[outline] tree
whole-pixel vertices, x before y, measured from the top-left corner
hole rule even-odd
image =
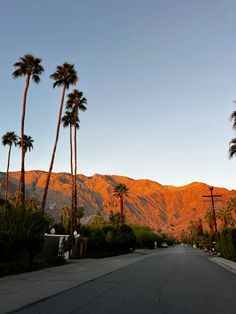
[[[40,82],[40,76],[44,70],[41,64],[41,58],[35,58],[32,54],[27,54],[22,57],[20,57],[18,62],[13,65],[16,69],[13,73],[13,77],[18,78],[24,76],[26,77],[26,80],[24,92],[22,108],[21,129],[21,141],[22,139],[21,148],[21,166],[20,189],[21,187],[20,196],[21,202],[24,207],[25,201],[25,161],[24,163],[25,154],[23,142],[24,135],[24,131],[25,117],[27,97],[30,80],[32,77],[33,82],[37,84]]]
[[[27,135],[24,135],[24,141],[23,139],[24,147],[24,153],[25,155],[27,151],[31,151],[32,148],[33,150],[33,143],[34,141],[31,136]],[[18,204],[20,194],[21,180],[19,183],[17,194],[16,200],[16,204]],[[22,141],[20,137],[17,143],[17,144],[21,149],[22,145]],[[25,161],[25,156],[24,159]]]
[[[92,219],[90,223],[91,225],[96,226],[100,226],[105,224],[106,222],[104,218],[102,216],[100,211],[97,211],[96,214]]]
[[[70,111],[65,111],[65,113],[61,120],[64,128],[67,128],[69,125],[70,133],[70,162],[71,174],[72,186],[71,205],[71,211],[73,210],[74,198],[73,178],[73,153],[72,136],[72,126],[74,126],[78,129],[79,127],[79,121],[80,123],[78,116],[76,118],[76,124],[74,125],[74,116],[72,112]]]
[[[57,66],[56,71],[49,77],[54,80],[53,88],[57,87],[62,87],[62,92],[61,99],[58,116],[58,120],[57,124],[55,141],[50,163],[49,170],[47,175],[45,187],[41,206],[41,209],[44,213],[46,201],[50,180],[51,174],[53,167],[56,152],[59,136],[61,120],[64,102],[65,95],[65,91],[68,90],[71,85],[75,85],[76,84],[78,80],[77,73],[75,69],[73,64],[65,63],[63,65],[59,66]]]
[[[120,212],[116,212],[114,213],[111,209],[109,217],[109,222],[112,224],[117,225],[119,224],[121,220],[121,216]],[[123,223],[125,223],[125,215],[123,215]]]
[[[218,216],[221,221],[223,228],[225,228],[229,226],[229,225],[234,226],[236,222],[236,220],[233,213],[236,213],[236,198],[231,198],[226,202],[226,206],[222,208],[219,209],[217,213]]]
[[[27,135],[24,135],[23,143],[24,145],[24,153],[28,152],[26,151],[31,151],[32,148],[33,150],[33,143],[34,141],[31,136]],[[17,143],[18,146],[21,147],[22,147],[22,141],[20,137]]]
[[[73,116],[74,121],[73,126],[77,125],[76,124],[76,120],[78,119],[78,111],[86,111],[87,109],[86,104],[87,106],[87,99],[83,96],[83,92],[82,92],[77,89],[76,88],[73,92],[67,95],[67,106],[66,104],[67,109],[71,109]],[[73,184],[74,194],[74,198],[72,216],[72,228],[76,228],[76,219],[77,199],[77,129],[78,128],[74,127],[74,177]]]
[[[114,190],[114,194],[118,199],[119,197],[120,203],[120,222],[122,225],[123,221],[123,210],[124,200],[124,196],[128,196],[129,191],[126,185],[121,183],[119,183],[119,184],[115,186]]]
[[[205,222],[207,223],[211,231],[212,234],[214,231],[214,221],[213,214],[211,206],[206,212],[204,218]]]
[[[84,217],[85,213],[85,207],[81,206],[80,205],[77,209],[77,216],[78,222],[80,225],[80,220]]]
[[[217,215],[218,217],[221,221],[223,228],[227,228],[229,225],[233,226],[235,222],[235,220],[232,214],[231,209],[230,207],[225,207],[227,208],[219,208],[217,212]]]
[[[230,208],[231,211],[234,211],[235,215],[236,213],[236,198],[230,198],[227,203],[227,207]]]
[[[16,146],[18,142],[18,138],[19,139],[15,132],[7,132],[6,134],[2,136],[2,145],[4,146],[8,145],[9,146],[8,157],[7,167],[6,174],[6,181],[5,198],[5,205],[7,205],[8,195],[8,190],[9,172],[10,163],[11,153],[12,145]]]

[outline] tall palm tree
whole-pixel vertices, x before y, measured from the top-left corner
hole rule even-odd
[[[74,125],[75,125],[77,117],[78,117],[78,111],[86,111],[87,109],[86,104],[87,106],[87,99],[83,96],[83,92],[82,92],[77,89],[76,88],[73,92],[68,94],[67,97],[67,101],[66,105],[67,109],[71,109],[72,113],[73,113]],[[74,127],[74,178],[73,184],[74,192],[74,201],[72,215],[72,227],[75,231],[76,225],[76,211],[78,206],[77,205],[77,128]]]
[[[41,64],[42,59],[38,58],[37,58],[30,54],[27,54],[22,57],[20,57],[18,62],[17,62],[13,65],[16,69],[13,73],[13,78],[18,78],[24,76],[26,77],[26,80],[24,92],[22,108],[21,129],[21,141],[22,139],[21,148],[21,174],[20,181],[21,191],[20,196],[22,205],[24,206],[25,202],[25,164],[24,160],[25,156],[23,141],[24,135],[24,131],[25,117],[26,107],[27,95],[31,77],[33,81],[33,82],[37,84],[40,82],[40,76],[44,70],[44,69]]]
[[[24,141],[23,139],[24,147],[24,153],[25,155],[27,151],[31,151],[32,148],[33,150],[33,143],[34,141],[31,136],[27,135],[24,135]],[[19,184],[17,194],[17,204],[18,202],[18,197],[20,193],[21,182],[19,182]],[[22,141],[20,137],[17,143],[17,144],[21,149],[22,147]]]
[[[70,166],[71,170],[72,188],[71,207],[71,211],[73,210],[74,198],[73,179],[73,154],[72,135],[72,126],[74,126],[74,116],[72,112],[70,111],[65,111],[65,113],[61,120],[64,128],[67,128],[69,125],[70,133]],[[75,127],[78,129],[79,127],[79,119],[77,114]]]
[[[8,145],[9,146],[8,157],[7,167],[6,174],[6,181],[5,198],[5,205],[7,204],[8,194],[8,189],[9,173],[10,161],[12,145],[16,146],[18,142],[18,138],[19,139],[15,132],[7,132],[6,134],[2,136],[2,145],[4,146]]]
[[[120,203],[120,222],[122,225],[123,221],[123,210],[124,200],[124,196],[126,196],[128,197],[129,190],[125,184],[119,183],[119,184],[115,186],[114,190],[114,194],[118,199],[119,197]]]
[[[59,137],[60,127],[62,114],[65,95],[65,91],[72,85],[76,84],[78,80],[77,73],[75,69],[73,64],[65,63],[63,65],[59,66],[57,66],[56,71],[49,77],[54,80],[53,88],[62,86],[62,92],[60,106],[59,110],[57,127],[56,132],[56,136],[50,164],[45,186],[42,202],[41,206],[41,210],[44,211],[45,207],[48,189],[49,188],[50,178],[53,167],[56,151],[58,141]]]

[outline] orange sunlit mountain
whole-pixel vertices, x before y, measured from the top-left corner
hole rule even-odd
[[[210,205],[202,196],[209,194],[208,184],[196,182],[180,187],[162,185],[159,183],[149,180],[137,180],[122,176],[112,175],[102,175],[96,174],[90,177],[82,175],[78,175],[78,194],[79,206],[85,206],[86,210],[84,221],[88,221],[91,216],[95,215],[97,211],[101,211],[104,217],[108,217],[110,210],[119,211],[118,201],[113,196],[114,186],[119,183],[123,183],[129,188],[129,197],[125,199],[124,213],[128,221],[148,225],[156,229],[159,228],[177,234],[188,227],[190,221],[200,218],[203,219],[206,211]],[[59,220],[61,214],[60,209],[64,206],[70,206],[71,188],[71,176],[67,173],[53,173],[51,177],[46,209],[53,217]],[[46,172],[40,171],[30,171],[26,173],[26,189],[27,197],[35,197],[39,200],[41,200],[46,177]],[[227,200],[236,196],[236,190],[230,191],[224,188],[219,188],[215,187],[213,192],[222,195],[216,205],[220,207],[224,206]],[[20,172],[12,172],[10,175],[10,180],[9,184],[10,196],[17,192]],[[5,173],[0,173],[0,196],[4,199],[5,183]]]

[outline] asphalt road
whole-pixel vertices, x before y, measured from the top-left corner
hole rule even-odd
[[[159,254],[136,263],[109,274],[96,279],[24,308],[13,313],[52,314],[68,313],[93,314],[103,314],[130,313],[134,314],[163,313],[188,314],[201,313],[221,313],[219,314],[228,313],[232,314],[236,312],[236,275],[209,260],[209,256],[201,251],[185,246],[177,246],[160,250]]]

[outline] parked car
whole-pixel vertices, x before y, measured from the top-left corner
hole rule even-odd
[[[161,245],[162,248],[168,248],[168,246],[166,242],[162,242]]]

